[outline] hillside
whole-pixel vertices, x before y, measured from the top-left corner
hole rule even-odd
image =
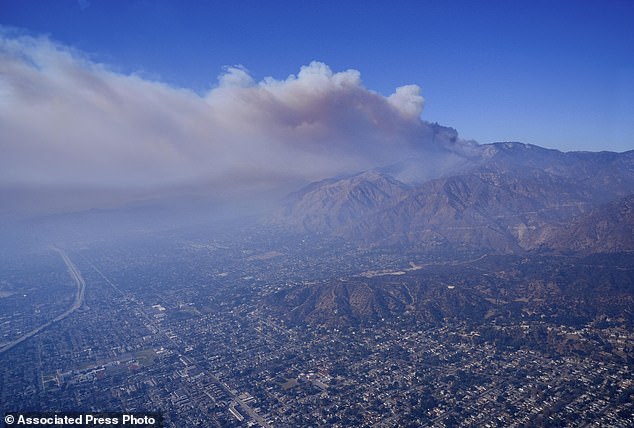
[[[453,162],[454,167],[431,178],[419,179],[425,175],[414,170],[427,167],[422,163],[405,162],[378,170],[363,172],[356,175],[314,183],[289,197],[285,206],[272,221],[297,231],[326,234],[343,237],[365,246],[404,245],[427,249],[446,244],[505,253],[513,253],[543,247],[562,249],[583,250],[588,245],[599,251],[634,249],[631,240],[617,238],[629,230],[626,216],[610,218],[613,237],[572,241],[565,235],[571,221],[579,222],[578,228],[588,228],[590,223],[601,224],[601,216],[615,211],[611,208],[603,212],[598,208],[634,194],[634,151],[622,153],[561,152],[518,143],[499,143],[477,147],[477,154],[464,155],[463,163]],[[607,242],[616,237],[621,243],[615,246]]]

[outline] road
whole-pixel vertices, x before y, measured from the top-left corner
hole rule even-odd
[[[241,409],[263,428],[271,428],[270,424],[246,402],[240,398],[238,394],[230,388],[213,373],[205,368],[203,363],[194,361],[185,354],[184,349],[188,348],[191,344],[186,342],[182,337],[172,334],[146,312],[143,304],[137,301],[134,297],[131,296],[126,298],[135,305],[137,314],[145,319],[148,327],[151,327],[152,334],[159,334],[172,344],[175,348],[182,363],[189,367],[195,367],[205,374],[218,386],[224,390]],[[213,400],[211,396],[204,391],[198,390],[196,384],[190,384],[182,387],[190,397],[202,396],[204,394]],[[98,274],[124,298],[125,293],[91,262],[86,260]],[[198,405],[202,413],[205,413],[204,406]]]
[[[51,320],[6,344],[0,348],[0,355],[28,339],[38,334],[55,323],[64,319],[78,309],[83,304],[86,285],[81,273],[64,251],[58,248],[54,248],[55,251],[59,253],[67,267],[70,275],[75,282],[77,287],[75,298],[71,306],[61,314]]]

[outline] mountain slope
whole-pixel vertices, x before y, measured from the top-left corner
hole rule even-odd
[[[286,207],[281,217],[286,225],[303,228],[309,232],[322,231],[339,231],[359,221],[369,213],[377,210],[386,205],[396,202],[407,194],[409,188],[405,184],[386,176],[372,171],[337,180],[326,180],[309,186],[301,191],[290,196]]]
[[[586,214],[573,220],[568,226],[556,229],[547,239],[546,244],[553,248],[570,251],[596,252],[613,252],[634,250],[634,194],[629,196],[597,208]]]
[[[333,327],[370,324],[398,319],[418,325],[440,325],[451,319],[472,324],[504,323],[534,320],[580,325],[605,317],[618,318],[630,324],[634,321],[634,255],[630,253],[598,254],[580,257],[548,255],[518,256],[510,255],[481,257],[475,260],[429,263],[420,269],[404,272],[400,275],[382,275],[371,277],[359,275],[308,284],[298,284],[270,294],[264,304],[275,313],[293,324],[323,325]]]
[[[477,147],[477,156],[470,154],[462,163],[452,161],[453,167],[446,175],[417,182],[424,175],[415,171],[426,167],[422,164],[417,166],[409,162],[340,179],[333,179],[313,184],[293,195],[275,221],[298,230],[336,235],[370,246],[402,244],[424,248],[447,244],[503,252],[515,252],[546,245],[561,249],[565,238],[556,231],[600,205],[634,193],[634,151],[623,153],[566,153],[518,143],[499,143]],[[399,181],[395,177],[410,177],[407,183]]]

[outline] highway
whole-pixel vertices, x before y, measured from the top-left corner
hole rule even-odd
[[[28,332],[14,340],[6,344],[0,348],[0,355],[28,339],[38,334],[55,323],[64,319],[83,305],[86,285],[81,273],[64,251],[58,248],[52,248],[59,253],[67,267],[68,271],[76,285],[77,289],[73,303],[66,311],[40,326]]]

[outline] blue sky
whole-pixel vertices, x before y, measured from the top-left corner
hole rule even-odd
[[[203,93],[218,84],[216,78],[225,66],[240,64],[248,69],[256,82],[269,75],[281,80],[315,59],[329,65],[333,71],[359,69],[364,86],[387,96],[399,85],[418,84],[426,101],[422,118],[456,128],[462,137],[484,143],[505,140],[518,140],[563,150],[630,150],[634,144],[634,1],[346,1],[249,1],[243,2],[161,1],[64,1],[0,0],[0,24],[24,29],[32,34],[46,34],[53,40],[82,51],[92,59],[122,73],[133,73]]]

